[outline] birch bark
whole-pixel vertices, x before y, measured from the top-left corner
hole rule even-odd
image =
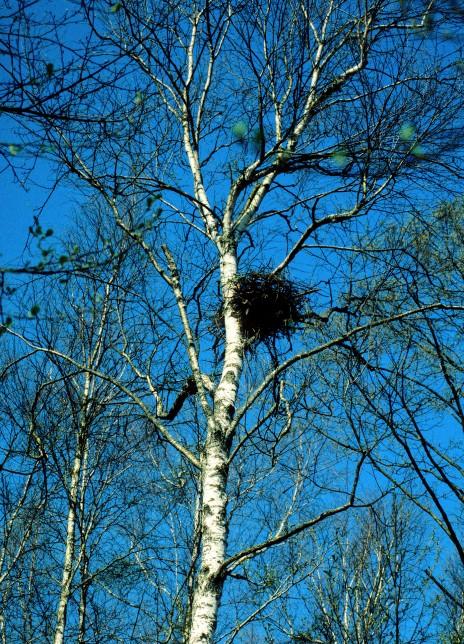
[[[66,543],[60,594],[57,612],[57,618],[54,639],[54,644],[63,644],[67,610],[71,589],[71,585],[73,574],[73,568],[75,545],[76,507],[78,484],[79,480],[81,459],[79,454],[76,454],[73,464],[71,476],[69,495],[69,507],[67,520]]]
[[[71,587],[74,574],[76,539],[77,512],[79,497],[79,485],[87,450],[87,438],[86,415],[88,399],[90,392],[90,375],[86,373],[83,395],[83,415],[77,429],[76,446],[72,467],[68,495],[69,504],[67,520],[65,554],[63,563],[63,567],[54,638],[54,644],[62,644],[64,640],[68,604],[71,596]]]
[[[214,412],[208,423],[208,434],[202,458],[202,492],[201,509],[202,549],[200,570],[193,597],[191,621],[187,641],[191,644],[203,644],[212,642],[216,626],[219,604],[223,583],[221,571],[226,556],[227,536],[227,519],[226,515],[229,445],[228,434],[235,407],[238,383],[241,373],[243,357],[243,344],[239,321],[234,315],[230,303],[234,288],[234,278],[237,273],[236,247],[233,241],[222,239],[221,277],[224,307],[225,343],[225,354],[221,378],[214,395]]]
[[[78,446],[72,467],[69,494],[69,505],[67,521],[65,556],[64,556],[60,595],[57,611],[57,616],[54,639],[54,644],[61,644],[64,640],[64,635],[66,624],[67,609],[71,593],[71,587],[73,576],[75,544],[76,516],[76,508],[82,457]]]

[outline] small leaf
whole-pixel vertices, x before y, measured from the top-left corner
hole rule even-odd
[[[425,16],[423,20],[423,29],[428,33],[432,31],[435,25],[435,20],[433,15],[429,11]]]
[[[240,141],[244,140],[248,132],[248,126],[246,122],[242,120],[243,121],[239,121],[233,125],[232,129],[232,133],[236,139]]]
[[[46,230],[45,235],[47,237],[48,237],[52,236],[54,231],[52,231],[54,230],[50,228]]]
[[[134,98],[134,102],[136,106],[143,104],[143,103],[145,99],[143,92],[139,91],[137,91]]]
[[[40,152],[42,153],[46,153],[50,152],[51,153],[55,151],[56,151],[56,146],[53,145],[41,144],[40,148]]]
[[[122,7],[122,3],[120,2],[115,2],[110,8],[110,13],[115,13],[119,11]]]
[[[40,225],[36,225],[35,227],[31,226],[29,226],[28,230],[30,234],[34,237],[38,237],[42,235],[42,229]]]
[[[15,144],[10,144],[8,147],[9,153],[13,156],[15,156],[21,152],[22,148],[22,146]]]
[[[49,63],[46,64],[46,71],[48,78],[51,78],[53,76],[54,72],[54,64],[49,62]]]
[[[402,141],[411,141],[415,135],[416,131],[416,130],[415,126],[411,123],[407,122],[402,125],[399,132],[399,136]]]
[[[415,144],[411,151],[411,154],[415,156],[416,158],[421,159],[425,158],[425,150],[423,146],[419,144]]]
[[[332,162],[339,168],[343,168],[347,165],[348,161],[348,157],[347,152],[344,148],[340,148],[340,149],[335,151],[332,155]]]
[[[36,304],[32,306],[29,312],[29,317],[36,317],[38,314],[40,310],[40,306]]]

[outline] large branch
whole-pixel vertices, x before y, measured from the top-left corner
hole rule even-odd
[[[449,305],[438,302],[413,309],[385,318],[367,323],[354,328],[342,335],[310,350],[295,355],[290,358],[271,371],[257,388],[251,394],[241,408],[237,410],[232,426],[231,424],[229,435],[233,434],[238,424],[243,416],[250,407],[276,378],[279,375],[298,362],[305,360],[334,347],[345,343],[348,339],[366,331],[369,331],[374,329],[411,316],[430,311],[438,310],[453,311],[464,311],[464,306],[454,305]]]
[[[356,467],[350,497],[346,503],[322,512],[315,517],[269,539],[236,554],[226,560],[221,568],[220,575],[226,575],[232,570],[245,561],[258,555],[272,547],[283,543],[302,532],[318,524],[328,518],[345,511],[353,507],[365,507],[366,504],[355,504],[356,500],[356,492],[359,481],[361,469],[367,455],[363,453]]]

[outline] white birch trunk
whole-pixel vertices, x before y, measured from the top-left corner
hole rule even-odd
[[[0,615],[0,623],[1,643],[3,644],[7,644],[6,635],[5,621],[3,611],[2,609],[2,613]]]
[[[62,644],[64,640],[64,633],[66,625],[66,615],[71,592],[71,586],[73,575],[75,544],[76,514],[76,507],[81,467],[81,459],[80,450],[78,446],[74,460],[71,475],[69,494],[69,505],[67,521],[66,542],[61,585],[60,596],[57,611],[57,618],[54,639],[54,644]]]
[[[63,644],[65,634],[67,610],[71,594],[71,587],[74,574],[76,531],[77,514],[79,494],[79,485],[82,471],[83,463],[86,458],[87,447],[86,408],[90,390],[90,376],[86,373],[83,395],[83,415],[82,420],[79,424],[76,440],[76,448],[71,473],[68,496],[69,504],[67,522],[65,551],[59,601],[57,611],[57,618],[54,639],[54,644]]]
[[[88,572],[88,560],[84,552],[83,554],[81,568],[81,590],[79,604],[79,612],[78,635],[78,644],[83,644],[85,641],[86,622],[87,610],[87,596],[89,588],[89,582],[87,578]]]
[[[194,593],[189,637],[188,643],[203,644],[211,642],[216,625],[219,603],[222,587],[222,580],[218,575],[225,558],[226,540],[226,513],[227,453],[224,443],[220,437],[221,429],[212,422],[209,430],[210,436],[207,442],[203,464],[202,521],[202,550],[200,571]]]
[[[220,573],[226,556],[227,534],[226,512],[227,498],[228,460],[229,452],[227,433],[234,410],[236,399],[238,382],[242,368],[243,346],[239,322],[232,313],[230,306],[230,300],[234,287],[233,279],[237,271],[235,247],[232,241],[229,248],[224,248],[221,260],[221,276],[224,301],[225,353],[222,375],[215,394],[214,403],[214,414],[208,424],[208,435],[202,459],[202,492],[201,509],[202,549],[200,570],[194,592],[189,632],[187,640],[189,644],[210,644],[213,640],[222,590],[223,580]]]
[[[78,644],[82,644],[85,640],[87,608],[87,597],[90,584],[88,577],[89,560],[87,553],[87,533],[81,532],[80,555],[80,567],[81,583],[78,614]],[[86,440],[83,454],[81,470],[80,495],[79,506],[81,520],[83,520],[85,507],[85,492],[87,483],[88,447],[88,440]]]

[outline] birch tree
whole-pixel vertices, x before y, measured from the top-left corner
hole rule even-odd
[[[433,549],[417,541],[412,525],[412,517],[394,499],[390,508],[379,506],[363,515],[360,524],[353,529],[347,525],[352,517],[345,517],[326,538],[324,545],[326,552],[325,562],[312,578],[309,603],[315,606],[315,610],[308,609],[310,626],[307,630],[293,635],[294,641],[343,643],[356,642],[427,642],[436,641],[438,628],[436,595],[425,573],[426,564],[433,564]]]
[[[441,640],[446,644],[454,644],[458,642],[462,639],[464,627],[463,610],[462,573],[462,567],[454,562],[450,562],[446,570],[447,574],[446,586],[443,585],[430,575],[435,582],[439,584],[444,595],[445,600],[443,603],[442,627]]]
[[[446,326],[451,338],[462,315],[462,293],[450,291],[414,298],[407,280],[393,280],[394,260],[406,270],[406,252],[393,253],[387,243],[392,226],[400,238],[410,200],[430,205],[435,193],[462,176],[458,141],[462,115],[462,72],[457,44],[440,49],[427,26],[435,2],[329,0],[322,2],[135,2],[124,0],[111,4],[94,1],[50,17],[39,2],[18,9],[6,36],[4,116],[15,141],[4,150],[17,172],[27,168],[27,152],[56,169],[60,184],[72,187],[82,202],[97,204],[122,244],[131,247],[143,277],[123,308],[112,305],[121,332],[110,348],[126,365],[120,375],[78,357],[14,320],[1,328],[31,349],[80,371],[87,383],[109,382],[147,424],[176,467],[176,484],[188,498],[184,519],[172,517],[179,535],[187,523],[189,534],[176,581],[166,572],[172,622],[161,641],[211,642],[240,637],[259,614],[306,577],[312,566],[310,534],[333,516],[374,504],[395,486],[406,487],[388,468],[402,468],[377,410],[392,404],[391,390],[379,387],[380,407],[372,399],[368,383],[356,391],[361,375],[380,372],[393,358],[385,345],[394,334],[401,354],[404,325],[433,318]],[[290,554],[299,543],[299,566],[277,592],[269,592],[258,608],[236,601],[235,617],[221,608],[253,586],[275,552]],[[80,249],[62,254],[51,243],[45,258],[49,269],[71,266]],[[99,249],[112,262],[120,253],[109,233]],[[375,491],[367,483],[375,470],[383,472]],[[382,273],[371,274],[377,254],[383,258]],[[64,612],[59,610],[56,633],[59,641]],[[69,573],[65,570],[61,586],[66,596]],[[372,351],[379,361],[372,368],[367,356]],[[31,314],[40,316],[40,300]],[[80,472],[82,453],[74,464]],[[421,479],[421,465],[413,473]]]
[[[35,571],[34,554],[38,531],[44,512],[48,491],[48,482],[44,465],[45,455],[38,445],[27,443],[27,437],[29,433],[28,419],[30,412],[24,390],[25,388],[18,375],[17,365],[9,370],[8,378],[2,372],[1,419],[2,424],[1,492],[1,520],[0,585],[2,598],[0,612],[0,635],[2,643],[6,643],[8,639],[7,633],[11,633],[7,609],[13,604],[16,612],[21,613],[25,637],[32,638],[30,601],[31,595],[31,579]]]
[[[108,377],[118,369],[118,355],[109,350],[121,329],[113,317],[123,309],[114,307],[115,281],[121,289],[122,278],[118,270],[120,263],[112,266],[107,277],[98,269],[98,282],[87,275],[84,283],[74,276],[64,285],[55,284],[48,289],[40,319],[28,319],[29,335],[38,343],[54,347],[53,351],[32,351],[6,358],[2,374],[5,386],[4,415],[5,437],[11,432],[13,438],[5,446],[3,485],[5,516],[1,582],[3,591],[2,634],[4,641],[62,641],[69,638],[84,642],[93,637],[130,637],[147,630],[147,613],[155,624],[156,602],[143,601],[134,589],[153,574],[151,560],[156,558],[148,544],[154,525],[160,522],[161,507],[146,509],[146,500],[156,492],[157,505],[161,506],[159,476],[152,476],[148,487],[144,475],[148,465],[155,467],[157,446],[151,444],[149,457],[142,456],[149,433],[138,416],[121,407],[121,391],[110,382],[90,373],[104,367]],[[32,283],[30,299],[36,299],[37,285]],[[150,624],[150,636],[156,640],[156,625]],[[121,620],[121,611],[135,618]],[[83,370],[70,363],[82,360]],[[24,488],[15,489],[23,476]],[[169,471],[169,464],[163,464],[163,474]],[[171,497],[171,513],[176,506]]]

